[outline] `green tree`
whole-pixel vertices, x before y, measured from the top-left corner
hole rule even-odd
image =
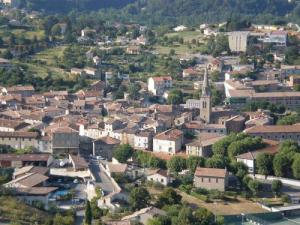
[[[180,91],[182,90],[174,89],[170,91],[168,95],[168,99],[167,100],[168,104],[175,104],[175,105],[183,103],[183,93]]]
[[[74,220],[73,216],[69,215],[67,216],[63,216],[60,214],[56,214],[53,220],[53,225],[72,225],[74,224]]]
[[[296,153],[298,154],[295,154],[294,159],[292,165],[293,176],[297,179],[300,179],[300,153]]]
[[[57,36],[61,35],[62,30],[61,29],[60,25],[59,24],[55,24],[51,29],[51,33],[53,36]]]
[[[268,175],[272,174],[273,166],[273,156],[271,154],[265,153],[261,153],[257,156],[256,163],[257,170],[259,174]]]
[[[261,188],[261,183],[259,181],[255,180],[253,180],[251,179],[248,183],[248,187],[254,196],[257,196]]]
[[[272,183],[271,187],[272,191],[276,196],[280,196],[280,194],[282,186],[282,182],[279,180],[273,180]]]
[[[133,148],[128,144],[122,144],[124,145],[119,145],[115,150],[113,154],[113,157],[117,159],[120,163],[126,163],[127,160],[131,157],[132,157],[133,153]]]
[[[177,193],[174,189],[170,188],[165,188],[162,193],[159,196],[156,205],[161,208],[162,207],[166,205],[173,205],[180,204],[182,198],[181,195],[177,194]]]
[[[146,188],[141,187],[137,187],[132,189],[129,196],[129,201],[130,205],[134,211],[135,210],[141,209],[147,207],[150,201],[151,197],[149,193]]]
[[[186,161],[186,165],[189,170],[193,173],[194,173],[194,170],[195,172],[197,166],[199,166],[203,167],[205,164],[205,159],[203,157],[195,156],[190,156]]]
[[[85,225],[91,225],[92,223],[92,211],[91,207],[90,202],[89,200],[86,201],[85,216],[84,221]]]
[[[128,91],[127,89],[129,96],[129,98],[133,100],[138,100],[140,96],[139,90],[140,92],[141,87],[139,83],[132,83],[134,84],[130,84],[128,87]]]
[[[177,173],[183,170],[184,169],[186,169],[186,160],[183,158],[179,156],[174,156],[167,162],[167,166],[170,171],[173,172]]]

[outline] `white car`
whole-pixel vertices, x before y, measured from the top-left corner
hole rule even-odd
[[[96,159],[99,160],[103,160],[105,159],[101,156],[97,156]]]

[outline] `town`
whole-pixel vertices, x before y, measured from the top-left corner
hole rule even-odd
[[[300,224],[300,26],[296,23],[266,24],[253,23],[243,20],[228,20],[221,23],[201,23],[191,26],[179,24],[171,27],[154,27],[139,23],[129,23],[104,21],[100,14],[71,12],[67,15],[47,15],[42,12],[18,7],[18,1],[0,0],[0,219],[0,224],[36,224],[59,225],[84,224],[129,225],[133,224],[161,225],[282,224]]]

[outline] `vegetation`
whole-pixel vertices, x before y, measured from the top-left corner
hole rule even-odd
[[[129,158],[132,157],[133,153],[133,148],[128,144],[125,144],[117,146],[113,154],[114,158],[115,158],[121,163],[126,163]]]
[[[135,210],[141,209],[147,207],[150,201],[151,197],[149,193],[146,188],[140,187],[136,187],[131,190],[129,197],[129,202],[132,209]]]

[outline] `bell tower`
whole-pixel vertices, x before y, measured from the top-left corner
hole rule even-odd
[[[210,123],[211,111],[212,106],[211,105],[211,92],[208,80],[208,72],[206,67],[205,70],[203,82],[202,89],[202,94],[200,98],[200,119],[204,121],[206,123]]]

